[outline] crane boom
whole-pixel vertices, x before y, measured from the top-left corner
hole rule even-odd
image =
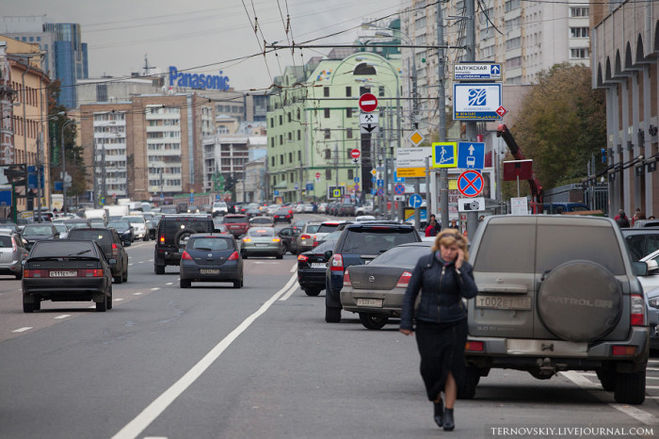
[[[526,158],[522,153],[521,149],[517,144],[513,136],[505,124],[500,124],[497,129],[497,137],[502,137],[509,149],[511,153],[516,160],[525,160]],[[544,201],[544,191],[542,186],[533,173],[531,178],[527,180],[529,184],[533,201],[537,204],[541,205]]]

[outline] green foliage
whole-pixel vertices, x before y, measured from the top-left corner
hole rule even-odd
[[[579,65],[558,64],[540,75],[538,83],[523,100],[520,116],[511,131],[525,156],[534,160],[534,172],[541,185],[546,189],[578,181],[587,176],[587,164],[593,153],[598,158],[597,162],[599,166],[603,166],[599,160],[600,148],[606,144],[606,110],[603,90],[593,90],[591,84],[591,68]],[[507,184],[505,189],[513,189],[516,196],[516,183]],[[522,193],[528,193],[528,186],[525,181],[522,187]]]

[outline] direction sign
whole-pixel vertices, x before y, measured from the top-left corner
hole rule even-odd
[[[378,125],[370,124],[360,124],[360,133],[365,134],[369,134],[374,133],[379,131],[379,127]]]
[[[360,150],[355,148],[351,150],[351,157],[354,159],[358,159],[360,156],[361,155]]]
[[[500,106],[496,111],[497,114],[502,117],[509,111],[502,106]]]
[[[458,168],[475,169],[483,169],[484,165],[485,147],[485,143],[479,142],[459,142],[458,147]]]
[[[394,186],[394,193],[397,195],[403,195],[405,192],[405,187],[404,185],[399,183]]]
[[[353,180],[355,183],[359,183],[360,182],[360,178],[356,176],[356,178],[355,176]]]
[[[274,190],[274,195],[277,196],[279,195],[279,191],[278,190]]]
[[[498,120],[502,117],[497,113],[497,109],[502,106],[502,87],[501,83],[454,83],[454,106],[453,110],[454,120],[467,121],[465,120],[477,121]]]
[[[376,96],[370,93],[366,93],[361,95],[358,102],[360,109],[365,112],[369,113],[373,111],[377,108],[378,102]]]
[[[409,199],[408,202],[410,207],[415,208],[415,209],[421,207],[423,201],[422,197],[418,194],[412,194]]]
[[[382,179],[378,179],[377,182],[377,186],[380,187],[384,187],[384,180]]]
[[[458,186],[458,190],[463,196],[472,198],[480,195],[484,187],[484,181],[482,176],[479,171],[473,170],[467,170],[462,173],[458,178],[457,184]]]
[[[432,144],[431,153],[432,151],[432,167],[437,168],[446,168],[457,167],[457,142],[437,142]]]
[[[501,80],[501,64],[483,63],[460,63],[454,65],[454,80],[458,81],[481,80]]]

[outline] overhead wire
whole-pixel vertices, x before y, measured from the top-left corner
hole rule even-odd
[[[265,38],[264,39],[264,45],[262,46],[257,34],[258,25],[256,20],[256,16],[253,24],[251,19],[244,0],[241,0],[250,25],[254,29],[254,33],[259,49],[263,52],[263,57],[267,72],[271,82],[274,82],[267,61],[266,55]],[[253,7],[253,1],[252,4]]]

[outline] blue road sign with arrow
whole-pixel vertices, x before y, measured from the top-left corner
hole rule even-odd
[[[485,143],[479,142],[459,142],[458,147],[458,168],[469,169],[484,169]]]
[[[418,194],[412,194],[409,199],[408,202],[410,207],[415,208],[415,209],[421,207],[423,201],[422,197]]]

